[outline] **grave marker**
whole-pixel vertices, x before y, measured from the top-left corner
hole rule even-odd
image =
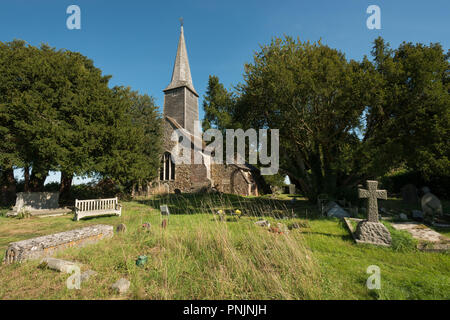
[[[368,199],[367,203],[367,207],[368,221],[373,222],[379,222],[378,205],[377,200],[382,199],[387,200],[387,190],[377,190],[378,181],[373,181],[367,180],[367,189],[358,189],[359,198],[366,198]]]
[[[169,209],[167,205],[160,205],[160,207],[161,215],[165,215],[169,216],[170,214],[170,213]]]
[[[378,205],[377,203],[378,199],[387,199],[387,190],[377,190],[378,181],[367,181],[367,189],[358,189],[359,198],[363,198],[367,199],[367,211],[368,219],[358,223],[355,234],[358,242],[379,245],[390,246],[392,239],[389,231],[383,224],[379,222]]]

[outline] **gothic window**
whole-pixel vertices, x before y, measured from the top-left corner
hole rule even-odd
[[[170,153],[166,152],[163,156],[161,161],[160,170],[160,180],[164,181],[167,180],[174,180],[175,178],[175,164]]]

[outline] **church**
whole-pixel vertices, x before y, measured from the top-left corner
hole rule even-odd
[[[159,177],[153,182],[152,193],[187,193],[215,191],[242,195],[246,196],[251,195],[257,196],[262,190],[264,182],[257,167],[247,164],[213,164],[210,157],[202,153],[204,143],[194,149],[194,142],[202,139],[194,139],[195,135],[199,135],[200,129],[194,127],[199,124],[199,113],[198,100],[199,96],[194,87],[191,74],[184,34],[183,25],[181,25],[179,40],[171,80],[168,86],[164,89],[163,122],[163,152],[161,159]],[[176,164],[171,153],[178,141],[172,141],[172,135],[175,130],[182,132],[183,138],[187,138],[191,141],[192,160],[195,152],[200,152],[201,164],[195,164],[191,160],[191,164]]]

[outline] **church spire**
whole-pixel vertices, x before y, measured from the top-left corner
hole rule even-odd
[[[172,77],[170,84],[166,87],[165,91],[181,87],[186,87],[191,90],[197,97],[198,95],[194,88],[192,80],[188,58],[184,36],[183,23],[182,17],[180,20],[181,24],[181,30],[180,35],[175,62],[173,70]]]

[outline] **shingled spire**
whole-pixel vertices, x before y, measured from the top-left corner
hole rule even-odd
[[[194,88],[191,75],[184,35],[183,25],[181,25],[181,31],[177,51],[175,62],[173,70],[171,82],[166,88],[163,92],[173,89],[185,86],[191,90],[194,94],[198,95]]]
[[[198,95],[193,86],[184,35],[183,24],[181,27],[181,31],[171,81],[167,88],[163,90],[165,94],[164,99],[164,104],[163,115],[176,121],[181,126],[194,135],[194,131],[195,122],[199,120],[198,103]]]

